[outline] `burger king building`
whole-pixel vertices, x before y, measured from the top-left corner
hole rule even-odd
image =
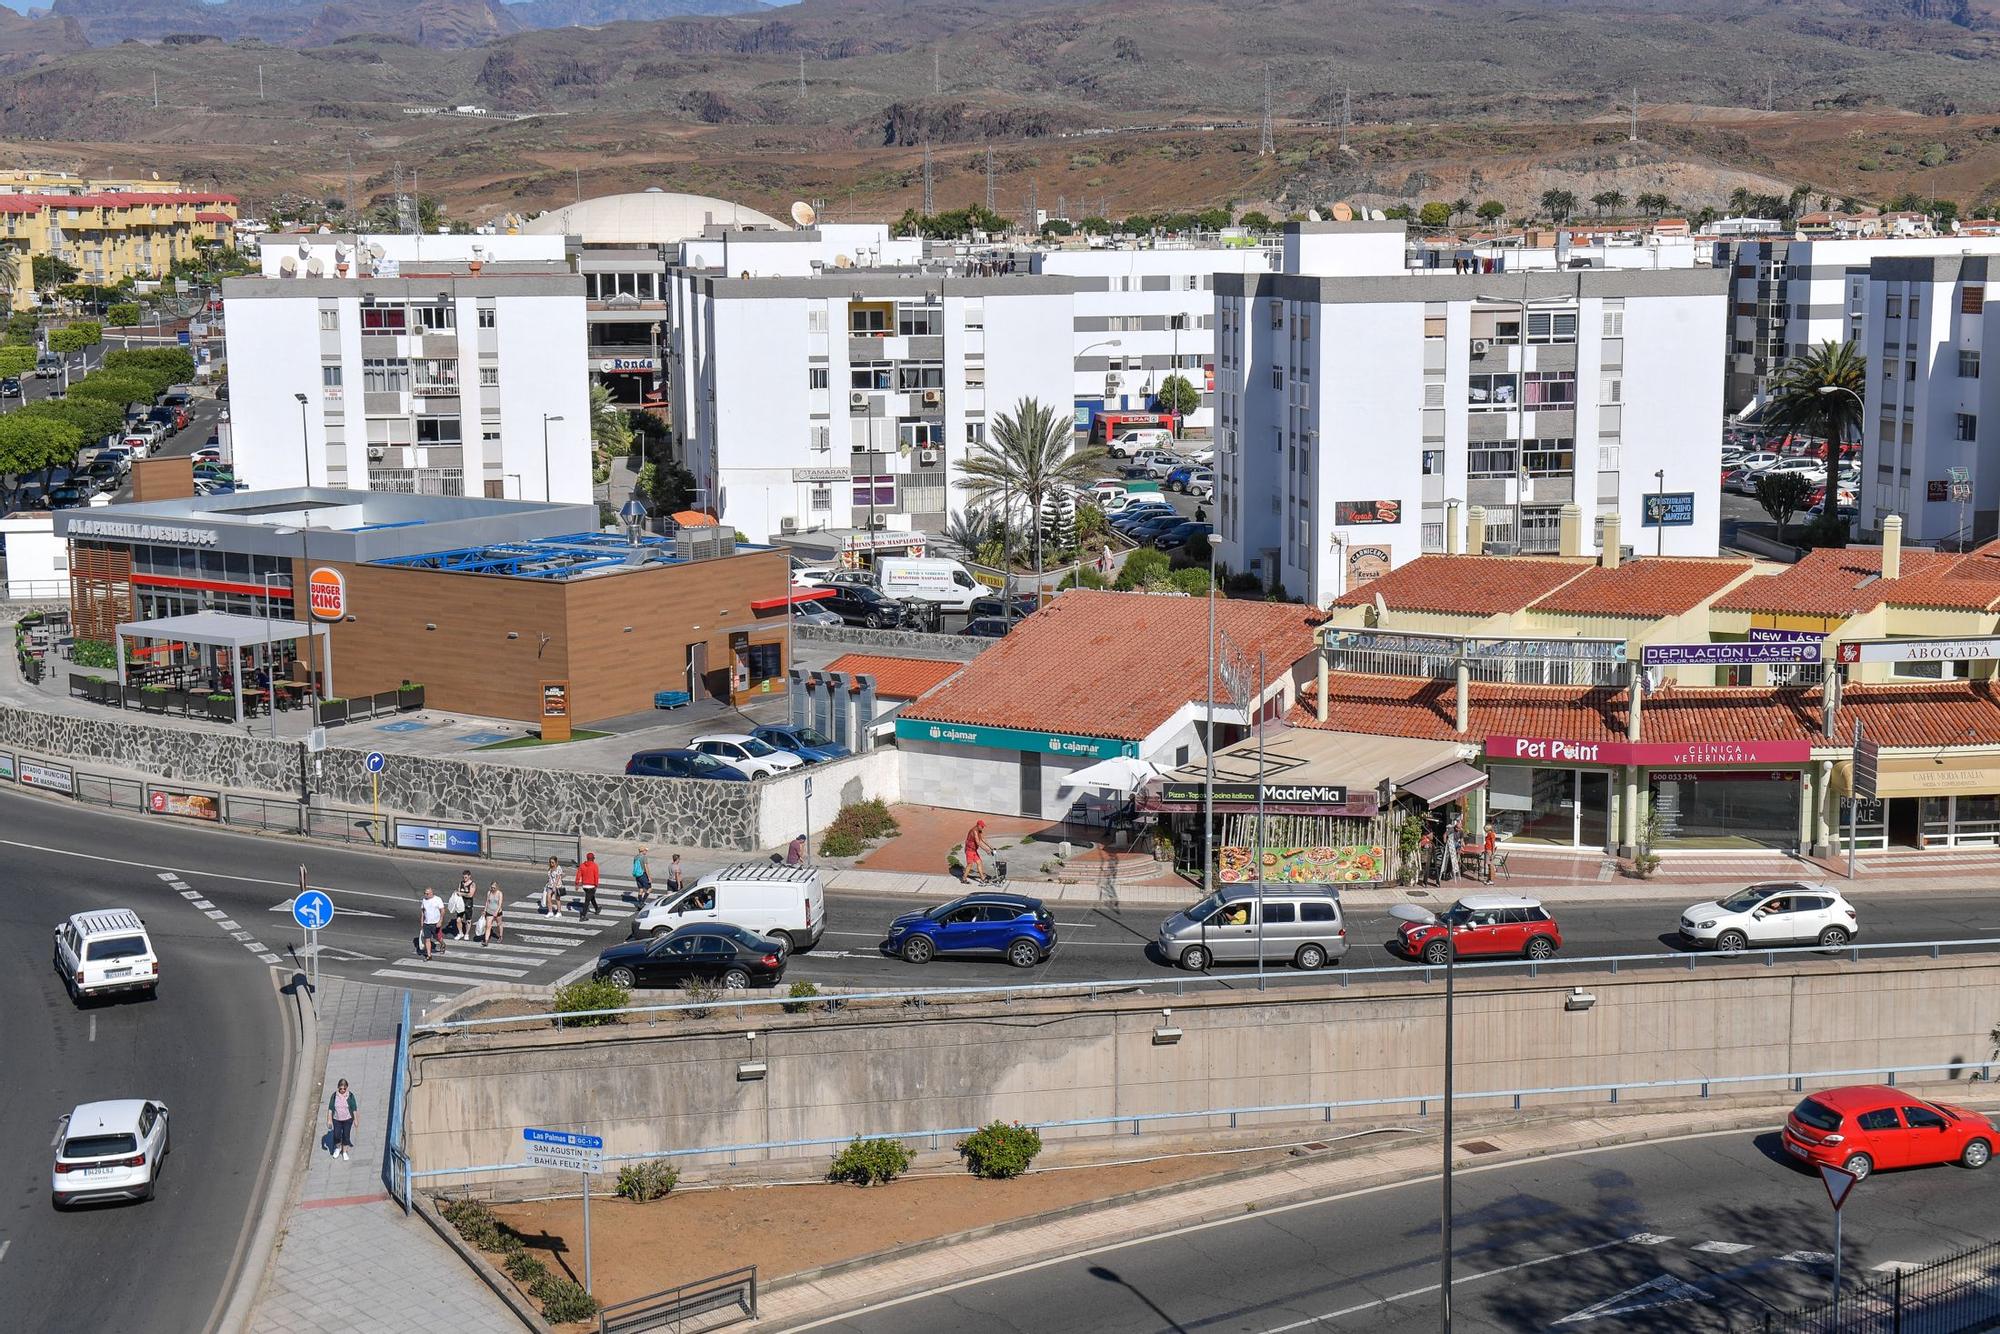
[[[360,697],[421,683],[427,708],[487,717],[540,722],[548,685],[556,684],[576,725],[649,710],[660,690],[739,701],[785,689],[788,561],[782,550],[736,545],[729,530],[711,526],[658,535],[599,532],[596,506],[322,488],[302,488],[56,511],[55,535],[69,544],[73,634],[80,640],[123,641],[143,675],[227,672],[233,652],[244,673],[262,674],[266,660],[323,699]]]

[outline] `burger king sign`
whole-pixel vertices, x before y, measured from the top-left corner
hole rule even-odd
[[[308,583],[309,604],[312,616],[319,621],[335,622],[341,620],[346,613],[345,582],[341,571],[327,567],[317,567],[310,572]]]

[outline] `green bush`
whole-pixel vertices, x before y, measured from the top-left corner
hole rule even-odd
[[[841,857],[858,855],[867,842],[894,834],[898,827],[886,804],[877,798],[844,805],[821,837],[820,851],[824,856]]]
[[[1199,597],[1208,595],[1211,587],[1207,569],[1197,566],[1191,566],[1173,571],[1168,580],[1169,585],[1176,591]]]
[[[679,988],[682,1002],[690,1007],[683,1012],[692,1018],[703,1019],[713,1014],[713,1004],[722,998],[724,990],[720,983],[706,978],[691,976],[684,980]]]
[[[1151,547],[1141,547],[1127,554],[1121,567],[1114,587],[1121,591],[1132,591],[1157,578],[1166,578],[1171,566],[1171,560],[1165,553]]]
[[[811,998],[819,995],[819,989],[809,981],[795,981],[789,989],[788,994],[793,998]],[[802,1013],[811,1008],[805,999],[800,999],[794,1002],[785,1002],[781,1008],[788,1013]]]
[[[540,1259],[524,1250],[509,1253],[503,1262],[503,1267],[511,1278],[524,1285],[531,1285],[545,1278],[549,1271]]]
[[[990,1179],[1012,1178],[1027,1170],[1042,1148],[1039,1132],[1019,1124],[996,1121],[980,1129],[960,1142],[957,1147],[975,1176]]]
[[[819,847],[820,855],[828,857],[848,857],[858,855],[863,849],[863,842],[852,831],[830,828],[822,835]]]
[[[128,327],[138,325],[140,317],[140,308],[137,302],[122,302],[109,305],[106,314],[110,324],[117,327]]]
[[[95,668],[115,668],[117,664],[114,647],[103,641],[88,639],[78,639],[73,642],[71,653],[72,661],[79,666]]]
[[[1108,581],[1094,568],[1085,564],[1074,569],[1064,576],[1057,587],[1061,589],[1075,588],[1102,589],[1109,587]]]
[[[907,1170],[912,1159],[910,1150],[899,1140],[884,1138],[866,1139],[857,1137],[835,1155],[827,1173],[828,1181],[845,1182],[866,1186],[887,1183]]]
[[[441,1209],[442,1215],[459,1233],[466,1242],[479,1250],[499,1250],[504,1230],[498,1219],[484,1203],[468,1198],[447,1202]]]
[[[565,1324],[585,1320],[596,1314],[599,1308],[597,1301],[579,1284],[572,1280],[551,1274],[546,1274],[530,1286],[529,1292],[542,1303],[544,1318],[552,1324]]]
[[[678,1173],[665,1162],[650,1161],[621,1167],[617,1176],[616,1194],[637,1203],[644,1203],[664,1197],[672,1191],[678,1180]]]
[[[879,799],[869,799],[844,807],[842,815],[851,815],[858,825],[858,831],[862,837],[870,839],[885,837],[898,831],[898,826],[890,812],[886,803]]]
[[[558,988],[553,995],[557,1014],[566,1015],[580,1012],[623,1008],[629,1001],[629,991],[605,979],[585,977]],[[615,1016],[580,1014],[577,1018],[558,1021],[563,1026],[594,1026],[615,1022]]]

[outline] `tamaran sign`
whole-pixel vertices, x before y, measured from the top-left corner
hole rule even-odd
[[[928,722],[898,717],[896,724],[896,734],[899,740],[920,741],[1037,753],[1046,756],[1069,759],[1102,759],[1120,756],[1137,757],[1137,743],[1123,740],[979,725]]]
[[[1784,740],[1668,742],[1580,741],[1553,738],[1510,736],[1488,736],[1483,751],[1489,760],[1523,761],[1554,765],[1628,765],[1681,768],[1803,764],[1810,759],[1811,742],[1806,740]]]

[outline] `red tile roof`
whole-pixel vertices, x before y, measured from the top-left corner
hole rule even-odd
[[[1074,589],[1065,592],[975,659],[954,679],[904,710],[903,716],[915,720],[977,724],[1141,741],[1180,709],[1206,694],[1209,601],[1194,597]],[[1253,663],[1262,650],[1271,680],[1313,653],[1313,630],[1325,614],[1304,605],[1221,599],[1215,605],[1217,626],[1239,656]]]
[[[1370,606],[1378,596],[1390,610],[1469,615],[1496,615],[1522,610],[1595,566],[1583,560],[1499,556],[1428,554],[1397,568],[1386,575],[1355,588],[1335,600],[1334,606]]]
[[[1510,686],[1475,682],[1470,689],[1468,734],[1454,732],[1455,686],[1449,681],[1369,676],[1342,672],[1330,678],[1328,722],[1317,722],[1310,691],[1290,717],[1292,726],[1424,739],[1482,741],[1489,735],[1532,736],[1583,741],[1616,741],[1625,738],[1626,696],[1622,689]],[[1860,720],[1868,737],[1880,746],[1913,748],[2000,744],[2000,694],[1994,681],[1858,684],[1845,688],[1834,729],[1836,738],[1850,738],[1853,723]],[[1823,740],[1821,692],[1816,688],[1791,690],[1669,687],[1645,698],[1641,719],[1642,740],[1652,742],[1803,740],[1834,745]]]
[[[216,210],[202,210],[195,214],[195,221],[207,223],[227,223],[235,220],[230,214]]]
[[[1649,619],[1682,614],[1702,604],[1754,568],[1747,560],[1651,558],[1624,562],[1615,570],[1592,568],[1531,605],[1533,611],[1566,614],[1614,616]]]
[[[1921,587],[1920,578],[1946,570],[1958,557],[1908,547],[1901,552],[1901,578],[1889,582],[1880,578],[1882,553],[1879,548],[1821,549],[1810,551],[1798,563],[1777,574],[1752,579],[1718,598],[1712,605],[1716,610],[1843,616],[1861,614],[1883,604],[1899,586]]]
[[[869,674],[875,678],[877,695],[893,699],[915,699],[946,681],[967,665],[962,662],[850,653],[843,655],[828,665],[828,671],[852,674]]]

